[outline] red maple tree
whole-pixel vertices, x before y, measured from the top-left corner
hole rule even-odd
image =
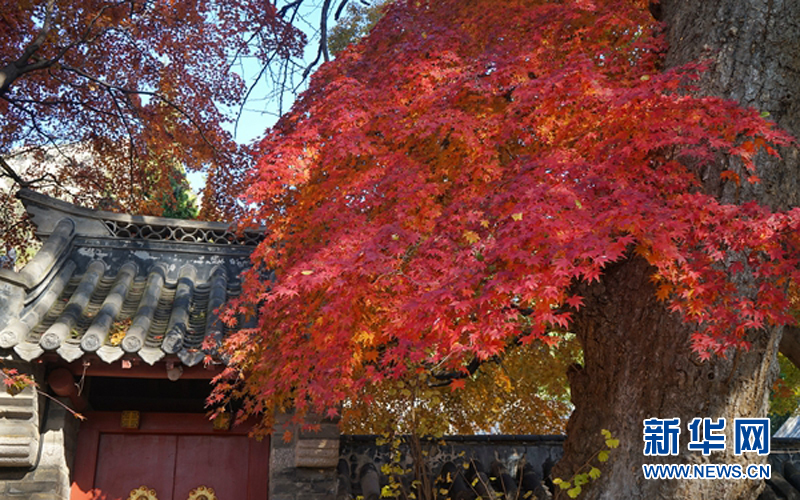
[[[757,110],[741,108],[736,102],[700,94],[696,85],[704,66],[696,64],[664,70],[664,31],[641,0],[505,1],[397,1],[363,44],[355,45],[321,68],[293,109],[270,131],[262,146],[265,152],[246,195],[258,206],[255,221],[270,225],[270,234],[257,250],[240,299],[228,314],[258,315],[258,328],[232,335],[227,344],[232,362],[218,389],[246,399],[243,414],[289,408],[335,415],[340,400],[358,396],[366,386],[422,368],[466,371],[469,362],[498,356],[516,342],[557,341],[551,333],[575,330],[587,351],[587,370],[597,358],[589,350],[616,338],[598,338],[592,322],[605,303],[604,321],[645,315],[614,302],[620,273],[637,278],[636,286],[622,286],[625,293],[656,297],[646,307],[676,323],[651,323],[648,331],[686,328],[697,367],[710,358],[747,350],[763,330],[793,322],[787,290],[798,282],[798,210],[775,212],[755,202],[729,203],[711,193],[705,182],[713,175],[730,191],[759,182],[755,162],[791,141]],[[571,438],[581,439],[619,421],[597,408],[581,428],[567,427]],[[641,459],[641,428],[610,429]],[[567,465],[591,452],[567,444]],[[626,331],[624,342],[649,342],[641,331]],[[648,359],[643,352],[619,352],[620,359]],[[263,279],[263,269],[276,269],[275,282]],[[626,376],[648,378],[644,371]]]

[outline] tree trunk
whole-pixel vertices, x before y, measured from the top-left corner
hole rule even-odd
[[[608,428],[620,442],[620,447],[612,451],[608,463],[599,466],[602,475],[586,498],[628,499],[691,499],[756,498],[760,482],[745,480],[709,480],[685,481],[645,480],[641,468],[643,463],[753,463],[761,458],[750,453],[736,458],[732,452],[732,439],[727,440],[727,453],[704,457],[702,453],[688,450],[689,434],[685,426],[695,417],[728,418],[726,432],[730,437],[734,418],[763,416],[772,382],[776,374],[774,362],[778,344],[777,332],[764,333],[753,339],[753,349],[702,363],[691,350],[689,339],[692,330],[658,301],[649,278],[653,271],[641,258],[633,258],[609,268],[601,284],[586,287],[577,292],[585,297],[586,307],[573,324],[584,349],[584,365],[570,370],[570,381],[575,411],[568,422],[564,457],[554,475],[566,480],[595,452],[605,447],[599,430]],[[643,420],[650,418],[676,418],[681,418],[679,455],[667,457],[644,456]]]
[[[731,428],[735,417],[765,417],[770,389],[778,371],[775,360],[781,335],[780,328],[752,336],[753,349],[701,363],[690,350],[691,327],[683,324],[658,301],[649,279],[653,270],[641,259],[635,257],[608,268],[602,282],[577,291],[586,297],[586,308],[577,316],[573,327],[584,348],[584,365],[571,371],[570,380],[575,410],[568,423],[564,455],[553,474],[567,481],[595,452],[605,447],[599,430],[608,428],[620,441],[620,448],[612,452],[609,462],[600,466],[602,476],[579,498],[630,499],[754,499],[763,487],[763,482],[748,480],[644,480],[642,463],[752,463],[765,458],[750,454],[734,457]],[[733,99],[767,113],[794,136],[800,136],[800,6],[792,0],[661,0],[659,8],[653,10],[665,24],[670,44],[665,66],[669,67],[703,59],[712,61],[700,84],[701,92]],[[754,200],[780,210],[800,206],[800,169],[797,148],[783,148],[781,160],[759,158],[761,184],[739,188],[719,180],[719,169],[704,173],[705,188],[728,204]],[[643,419],[681,417],[679,456],[644,457]],[[686,425],[695,417],[728,418],[726,453],[713,453],[708,457],[686,448],[690,438]]]

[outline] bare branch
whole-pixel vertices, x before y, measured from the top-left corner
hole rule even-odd
[[[348,0],[342,0],[340,4],[335,13],[334,18],[335,21],[338,21],[344,8],[348,3]]]
[[[294,9],[295,14],[304,0],[295,0],[282,7],[278,12],[278,15],[281,17],[285,16],[285,15],[290,9]]]
[[[131,184],[129,187],[129,192],[133,193],[133,173],[135,166],[134,136],[129,123],[125,115],[120,107],[116,97],[114,94],[112,89],[105,87],[111,99],[114,107],[117,110],[119,117],[125,128],[128,136],[128,148],[129,182]]]
[[[251,94],[264,75],[277,53],[278,52],[274,52],[262,66],[256,78],[252,83],[248,89],[240,106],[235,120],[234,129],[234,136],[236,136],[238,132],[238,126],[245,106]]]

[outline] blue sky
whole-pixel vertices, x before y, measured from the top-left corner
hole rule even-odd
[[[249,143],[263,135],[278,119],[281,111],[285,113],[291,106],[296,95],[286,92],[281,103],[275,98],[268,97],[274,91],[263,78],[252,92],[239,120],[238,127],[234,133],[234,124],[228,124],[225,128],[235,135],[235,140],[242,144]],[[308,39],[303,60],[307,64],[314,60],[318,46],[319,35],[317,29],[318,18],[321,4],[321,0],[314,0],[302,3],[301,10],[295,21],[295,25],[306,33]],[[236,67],[235,71],[242,76],[247,85],[251,85],[261,68],[260,64],[252,57]],[[186,175],[193,191],[199,195],[205,185],[205,174],[201,172],[193,172]],[[308,79],[297,89],[298,93],[305,89]],[[335,24],[332,14],[329,23],[329,28]],[[234,116],[238,110],[233,110]]]

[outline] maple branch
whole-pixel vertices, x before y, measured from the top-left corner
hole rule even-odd
[[[55,0],[48,0],[45,9],[45,13],[43,25],[32,42],[24,49],[22,55],[15,61],[24,64],[40,49],[50,31],[52,22],[55,3]]]
[[[6,96],[2,96],[1,98],[11,103],[26,104],[35,106],[56,107],[54,106],[68,105],[85,108],[99,115],[116,116],[112,113],[100,109],[93,106],[87,101],[79,101],[67,99],[47,100],[22,99],[18,98],[9,98]]]
[[[69,412],[76,418],[80,420],[86,420],[86,417],[74,410],[64,403],[44,391],[42,391],[36,383],[31,380],[30,385],[38,395],[44,396],[55,402],[61,406]],[[0,369],[0,374],[4,380],[8,380],[15,383],[15,379],[4,371]]]
[[[42,130],[38,122],[36,114],[24,107],[14,102],[8,101],[10,104],[29,116],[34,130],[39,134],[58,151],[58,153],[72,162],[69,156],[65,154],[56,141],[52,136]]]
[[[484,359],[474,358],[468,363],[464,370],[435,373],[431,373],[432,377],[440,381],[441,382],[430,383],[429,386],[433,388],[447,386],[454,380],[465,379],[474,375],[481,366],[487,362],[500,363],[502,358],[499,356],[492,356],[494,357]]]
[[[304,0],[296,0],[289,3],[284,6],[277,12],[280,17],[286,16],[285,15],[290,9],[294,9],[295,14]]]
[[[41,47],[50,32],[53,15],[55,0],[48,0],[45,11],[44,20],[42,27],[35,38],[25,48],[19,58],[0,69],[0,95],[4,95],[9,89],[12,83],[24,74],[35,69],[39,63],[29,64],[27,63]]]
[[[327,44],[327,20],[330,7],[331,3],[331,0],[324,0],[322,7],[321,17],[320,22],[320,27],[321,35],[320,46],[323,52],[324,61],[327,62],[330,60]]]
[[[2,231],[0,234],[5,241],[7,235],[13,233],[13,229],[20,227],[29,222],[29,217],[24,217],[23,217],[9,225],[6,220],[3,226]],[[13,207],[12,203],[8,201],[8,207]],[[2,215],[5,217],[9,214],[5,213]],[[6,251],[6,256],[8,255]],[[4,212],[6,211],[4,208]]]
[[[107,10],[123,4],[123,2],[103,6],[90,21],[83,33],[79,38],[67,44],[58,51],[56,55],[48,59],[39,59],[34,56],[41,48],[51,30],[55,4],[55,0],[48,0],[43,24],[36,37],[23,51],[19,58],[0,69],[0,95],[6,94],[15,80],[28,73],[52,67],[64,57],[69,50],[84,43],[92,41],[106,33],[109,29],[104,29],[94,37],[90,38],[91,31],[99,20]],[[34,61],[29,63],[30,59]]]
[[[342,0],[334,15],[334,21],[338,21],[344,8],[348,3],[349,0]]]
[[[105,88],[111,99],[113,104],[119,115],[120,120],[125,128],[128,135],[128,145],[127,147],[128,151],[129,181],[129,192],[133,192],[133,173],[135,169],[134,158],[135,160],[134,136],[133,132],[124,113],[120,107],[117,99],[110,88]]]
[[[0,157],[0,169],[2,169],[4,175],[12,179],[16,183],[20,185],[21,187],[26,188],[30,186],[31,182],[25,180],[17,174],[1,155]]]
[[[330,61],[330,57],[327,45],[327,20],[331,4],[331,0],[324,0],[321,9],[319,29],[320,29],[320,41],[315,59],[307,66],[303,72],[301,81],[304,81],[322,58],[326,62]]]
[[[216,153],[222,153],[206,136],[203,129],[197,121],[182,107],[166,97],[156,92],[151,91],[130,89],[106,82],[77,68],[62,65],[63,70],[77,74],[82,77],[107,89],[115,90],[126,95],[143,95],[157,99],[176,111],[189,121],[189,122],[198,132],[204,143]]]
[[[0,177],[5,176],[10,178],[22,188],[28,188],[36,185],[45,180],[50,180],[55,185],[59,187],[64,187],[53,174],[48,172],[38,178],[31,180],[25,180],[9,165],[4,157],[0,156],[0,173]]]

